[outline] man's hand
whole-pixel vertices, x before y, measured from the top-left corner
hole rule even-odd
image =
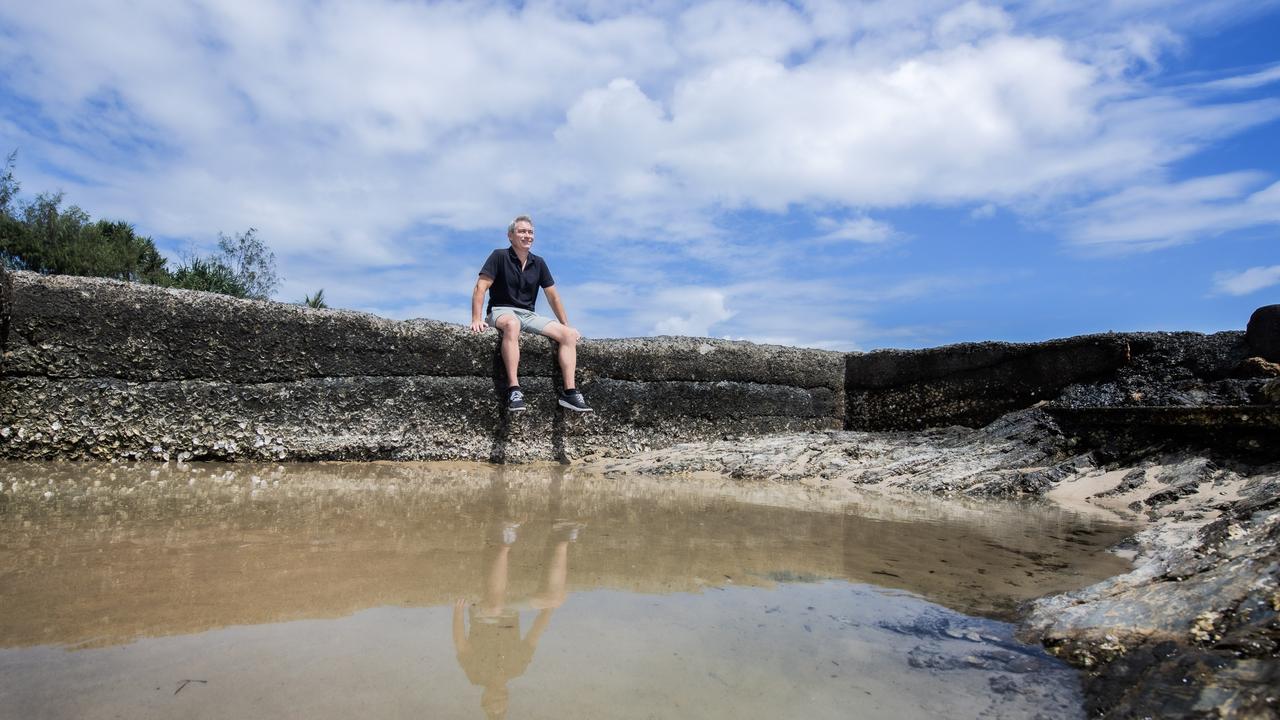
[[[470,326],[472,333],[481,333],[489,327],[481,318],[484,296],[493,283],[493,279],[481,273],[477,278],[477,282],[473,291],[471,304],[472,320]]]

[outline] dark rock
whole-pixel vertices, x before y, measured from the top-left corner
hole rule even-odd
[[[1009,411],[1027,407],[1039,400],[1056,397],[1063,387],[1082,380],[1113,373],[1128,361],[1128,346],[1123,336],[1095,335],[1032,344],[988,343],[969,343],[916,351],[886,350],[847,356],[845,378],[849,428],[854,429],[904,429],[950,424],[983,426]]]
[[[1111,376],[1069,386],[1053,402],[1057,406],[1078,408],[1231,405],[1248,403],[1256,383],[1231,379],[1233,373],[1248,355],[1243,333],[1231,331],[1205,335],[1197,333],[1128,333],[1121,336],[1129,343],[1130,361]]]
[[[1280,380],[1272,380],[1262,385],[1260,389],[1260,394],[1266,402],[1275,403],[1280,403]]]
[[[12,300],[12,283],[9,271],[4,267],[4,263],[0,261],[0,371],[4,366],[3,353],[7,350]]]
[[[992,691],[999,695],[1018,693],[1018,685],[1015,679],[1005,676],[997,676],[989,679],[988,683]]]
[[[1280,362],[1280,304],[1261,306],[1253,312],[1248,322],[1246,330],[1246,339],[1251,350],[1257,355],[1271,362]]]
[[[1162,449],[1188,447],[1212,450],[1246,458],[1254,462],[1269,462],[1280,458],[1280,408],[1272,406],[1120,407],[1067,407],[1054,404],[1045,408],[1058,422],[1063,431],[1112,459],[1133,458]]]

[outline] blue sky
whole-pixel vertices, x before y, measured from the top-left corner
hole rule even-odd
[[[847,350],[923,346],[987,339],[1026,341],[1112,330],[1242,329],[1251,311],[1280,297],[1280,1],[1106,0],[992,3],[933,0],[817,1],[435,3],[381,0],[61,2],[0,3],[0,150],[18,149],[17,174],[26,193],[58,189],[96,218],[129,220],[172,258],[213,249],[218,235],[255,227],[276,252],[285,302],[323,288],[331,305],[397,318],[425,317],[466,324],[474,275],[515,214],[530,213],[572,321],[589,337],[689,334]]]

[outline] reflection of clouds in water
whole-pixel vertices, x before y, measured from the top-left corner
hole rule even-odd
[[[1012,638],[1012,625],[963,616],[906,594],[838,582],[758,588],[710,588],[701,593],[657,595],[604,590],[576,593],[555,619],[524,674],[508,684],[512,717],[850,718],[852,707],[867,717],[979,717],[994,710],[1003,718],[1079,717],[1076,672]],[[481,694],[458,665],[447,631],[450,607],[385,607],[330,618],[222,628],[198,634],[134,640],[118,647],[70,652],[51,646],[0,650],[7,711],[18,717],[121,715],[146,719],[188,714],[227,717],[303,717],[313,720],[354,717],[476,717]],[[209,681],[173,695],[176,685],[189,676]]]

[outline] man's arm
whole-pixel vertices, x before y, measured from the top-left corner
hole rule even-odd
[[[557,289],[554,285],[544,288],[545,295],[551,307],[559,322],[565,326],[569,326],[567,315]]]
[[[470,327],[473,333],[478,333],[488,328],[482,317],[482,311],[484,298],[485,294],[494,282],[493,278],[483,275],[479,275],[472,296],[472,314]]]

